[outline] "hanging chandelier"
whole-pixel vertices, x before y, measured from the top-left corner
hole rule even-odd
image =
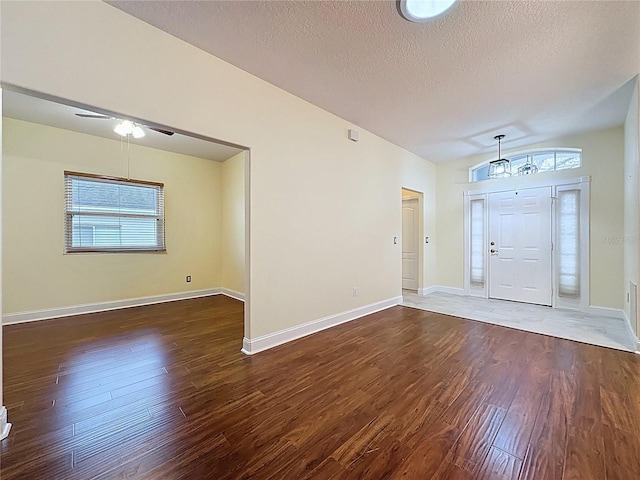
[[[532,155],[527,154],[527,159],[525,164],[518,167],[518,171],[517,174],[520,175],[526,175],[533,174],[538,172],[538,168],[536,164],[534,162],[533,164]]]

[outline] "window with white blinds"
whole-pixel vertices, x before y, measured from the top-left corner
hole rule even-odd
[[[66,253],[85,252],[152,252],[165,251],[164,184],[108,177],[72,172],[65,172],[65,249]]]
[[[580,296],[580,190],[558,190],[557,224],[558,272],[558,296],[576,298]]]
[[[484,287],[485,271],[485,230],[484,219],[485,215],[484,211],[485,207],[485,203],[484,199],[470,200],[470,282],[473,287]]]

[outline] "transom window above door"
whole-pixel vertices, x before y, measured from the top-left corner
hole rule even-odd
[[[515,176],[577,168],[581,167],[581,158],[582,150],[578,148],[552,148],[550,149],[539,149],[522,152],[506,156],[510,164],[510,171],[502,176]],[[496,178],[489,176],[489,166],[491,159],[478,164],[469,169],[469,182],[477,182]]]

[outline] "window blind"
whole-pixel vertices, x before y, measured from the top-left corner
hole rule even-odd
[[[470,282],[472,286],[479,287],[484,287],[485,271],[484,211],[484,199],[470,200]]]
[[[580,297],[580,190],[564,190],[558,192],[558,241],[558,295],[566,297]]]
[[[98,252],[165,251],[164,188],[163,184],[143,181],[104,177],[65,171],[65,252]]]

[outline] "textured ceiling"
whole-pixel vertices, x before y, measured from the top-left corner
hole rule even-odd
[[[111,1],[110,4],[419,155],[435,162],[494,151],[493,135],[506,133],[505,148],[517,147],[565,135],[622,124],[630,96],[629,82],[640,70],[640,2],[588,1],[460,1],[445,15],[430,22],[415,25],[399,17],[395,1]]]

